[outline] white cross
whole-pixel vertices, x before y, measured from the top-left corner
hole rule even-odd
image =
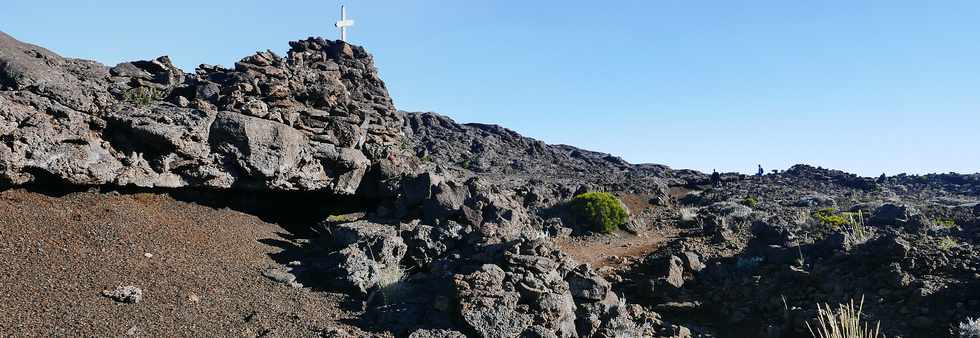
[[[341,40],[346,42],[347,36],[346,32],[346,28],[354,25],[354,21],[347,19],[345,6],[341,6],[341,20],[336,22],[335,25],[338,28],[340,28],[341,34]]]

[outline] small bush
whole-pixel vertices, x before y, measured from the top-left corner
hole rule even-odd
[[[955,239],[948,236],[946,236],[938,240],[937,246],[941,251],[948,252],[954,248],[959,246],[959,242]]]
[[[939,218],[941,219],[937,219],[933,220],[933,223],[938,226],[943,228],[950,229],[958,227],[955,221],[955,220],[947,218]]]
[[[163,99],[163,93],[155,88],[145,87],[137,87],[129,90],[124,93],[123,98],[126,101],[139,106],[147,106],[154,101],[161,100]]]
[[[622,204],[614,195],[604,192],[589,192],[575,196],[571,202],[571,207],[576,216],[582,220],[590,223],[593,227],[594,231],[606,233],[610,233],[616,230],[628,221],[628,214]]]
[[[332,223],[346,223],[355,221],[356,220],[346,215],[331,215],[327,217],[326,221]]]
[[[828,304],[822,306],[817,304],[818,314],[816,324],[812,326],[807,322],[806,324],[811,334],[816,338],[874,338],[883,337],[880,333],[880,323],[876,323],[873,328],[869,323],[863,323],[861,317],[863,309],[864,297],[856,308],[853,300],[848,304],[840,304],[835,312]]]
[[[753,196],[749,196],[744,199],[743,198],[742,204],[749,207],[754,208],[759,204],[759,201],[757,197]]]
[[[836,230],[846,225],[851,224],[851,219],[845,215],[838,213],[837,209],[833,208],[825,208],[817,211],[812,214],[821,224],[829,227]]]

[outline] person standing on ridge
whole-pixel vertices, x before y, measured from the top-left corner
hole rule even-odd
[[[720,174],[715,170],[713,168],[713,172],[711,176],[711,180],[712,184],[716,186],[720,184],[721,180]]]
[[[758,166],[758,170],[756,176],[760,176],[760,177],[764,175],[764,171],[760,163]]]

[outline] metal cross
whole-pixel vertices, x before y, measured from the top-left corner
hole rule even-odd
[[[341,20],[336,22],[335,26],[340,29],[341,33],[341,41],[346,42],[347,37],[346,28],[354,25],[354,21],[347,19],[345,6],[341,6]]]

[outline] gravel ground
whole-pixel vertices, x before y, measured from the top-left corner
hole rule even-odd
[[[281,227],[244,213],[177,201],[163,194],[73,193],[58,197],[16,189],[0,191],[0,336],[148,336],[207,336],[211,337],[272,336],[296,337],[326,335],[343,331],[339,336],[366,336],[356,329],[345,324],[359,315],[339,306],[346,300],[343,295],[286,286],[262,277],[262,271],[277,264],[269,255],[283,250],[269,243],[286,240]],[[103,291],[131,285],[142,289],[142,299],[137,303],[118,302],[103,295]]]

